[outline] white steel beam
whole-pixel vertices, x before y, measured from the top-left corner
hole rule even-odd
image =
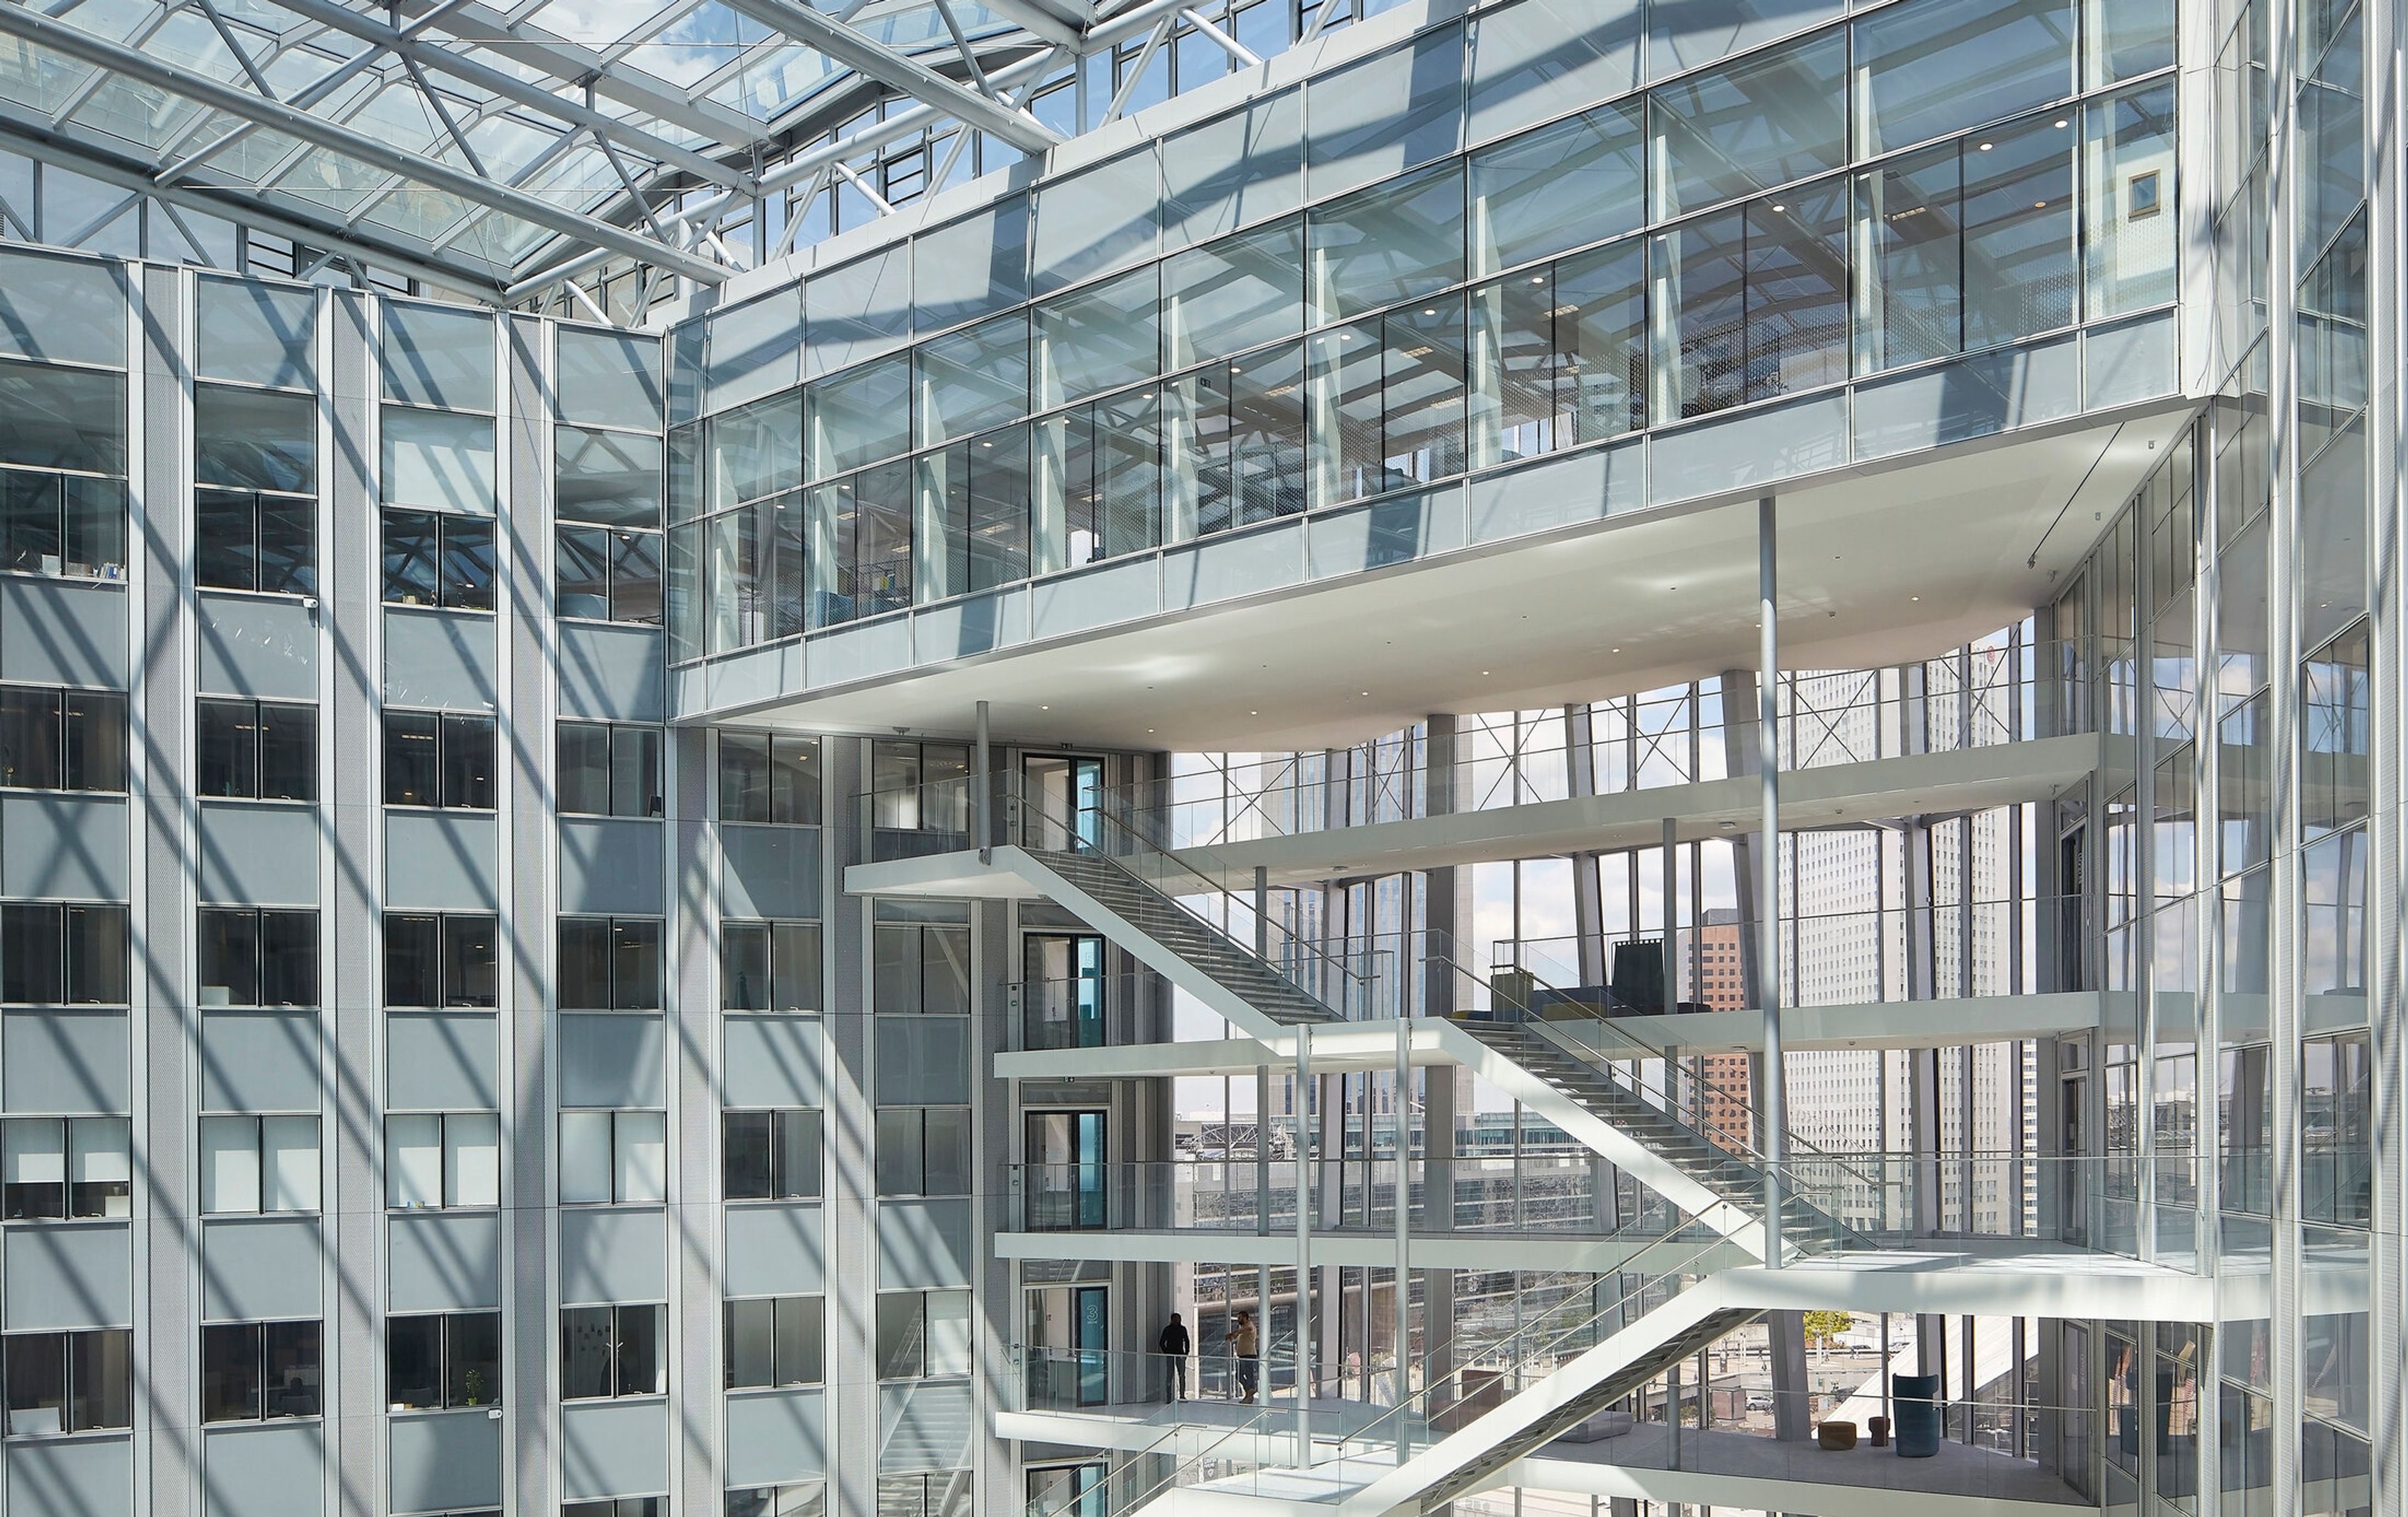
[[[629,122],[602,113],[452,50],[419,40],[414,32],[407,34],[334,0],[275,0],[281,8],[388,51],[406,62],[435,70],[578,127],[726,188],[748,192],[751,178],[705,155],[669,142]]]
[[[1027,113],[1011,107],[876,41],[845,23],[793,0],[724,0],[729,7],[860,73],[943,110],[968,123],[1009,141],[1025,152],[1041,153],[1061,139]]]
[[[63,136],[0,116],[0,146],[121,189],[138,192],[166,205],[251,226],[271,235],[366,262],[386,270],[497,303],[503,289],[493,269],[380,245],[355,236],[337,225],[318,223],[304,216],[265,209],[251,202],[236,203],[226,195],[176,184],[161,184],[141,168],[117,162]]]
[[[580,213],[414,152],[394,147],[378,138],[179,67],[16,5],[0,5],[0,32],[224,112],[350,155],[394,173],[596,247],[609,248],[710,285],[723,281],[730,271],[714,263],[662,246],[639,233]]]

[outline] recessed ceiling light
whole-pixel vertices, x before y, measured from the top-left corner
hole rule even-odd
[[[2068,127],[2069,123],[2068,119],[2060,118],[2056,121],[2053,124],[2057,129],[2064,129]]]
[[[1775,204],[1770,208],[1773,212],[1778,213],[1785,212],[1785,206],[1781,204]]]
[[[1910,597],[1911,601],[1919,602],[1919,595],[1914,595]]]
[[[1044,705],[1040,704],[1040,710],[1050,710],[1050,705]]]
[[[1986,142],[1978,144],[1978,150],[1985,151],[1992,150],[1993,144]]]

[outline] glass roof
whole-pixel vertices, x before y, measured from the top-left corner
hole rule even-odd
[[[492,299],[517,300],[564,273],[616,258],[714,283],[738,263],[706,216],[750,205],[796,144],[817,143],[843,122],[889,121],[915,102],[1030,152],[1057,139],[1024,108],[1026,87],[1075,65],[1076,56],[1175,21],[1180,6],[1147,0],[36,0],[0,4],[0,146],[199,210]]]

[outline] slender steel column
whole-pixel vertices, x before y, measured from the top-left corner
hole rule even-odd
[[[1780,872],[1778,865],[1779,786],[1776,506],[1770,494],[1758,502],[1759,612],[1758,755],[1762,845],[1757,854],[1757,984],[1763,1023],[1764,1070],[1762,1150],[1765,1163],[1765,1267],[1781,1267],[1784,1109],[1781,1032],[1779,953]]]
[[[1310,1051],[1311,1030],[1309,1023],[1297,1023],[1295,1029],[1295,1081],[1293,1107],[1295,1132],[1297,1275],[1295,1318],[1297,1411],[1297,1467],[1309,1468],[1312,1462],[1310,1418],[1310,1403],[1312,1386],[1310,1361],[1313,1349],[1310,1310],[1312,1278],[1311,1216],[1313,1192],[1311,1177],[1311,1135],[1307,1109],[1311,1097]]]
[[[1411,1207],[1410,1140],[1412,1125],[1411,1020],[1400,1009],[1398,1019],[1395,1111],[1396,1178],[1394,1332],[1395,1336],[1397,1424],[1399,1464],[1409,1455],[1408,1422],[1401,1410],[1410,1397],[1411,1323],[1411,1279],[1410,1265]]]
[[[975,751],[973,766],[971,806],[981,865],[992,864],[993,833],[990,811],[992,790],[990,750],[990,705],[986,700],[979,700],[975,708]]]

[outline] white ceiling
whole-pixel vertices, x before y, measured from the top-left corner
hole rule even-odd
[[[1278,751],[1342,745],[1401,728],[1429,714],[1528,709],[1649,690],[1757,662],[1756,506],[1745,501],[1616,519],[1570,535],[1445,558],[951,665],[848,690],[796,697],[742,719],[823,731],[967,734],[977,700],[989,700],[996,740],[1182,751]],[[2164,453],[2186,412],[2172,410],[2137,420],[1967,446],[1784,492],[1778,502],[1781,663],[1788,668],[1852,668],[1928,657],[2014,623],[2052,598],[2114,510]]]

